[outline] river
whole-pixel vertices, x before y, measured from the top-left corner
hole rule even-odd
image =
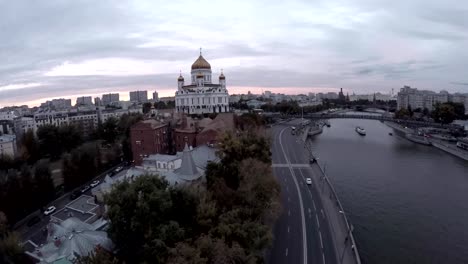
[[[399,136],[390,128],[378,121],[355,119],[331,119],[331,127],[324,127],[323,133],[312,139],[313,151],[319,158],[319,162],[326,167],[326,173],[332,182],[354,228],[354,234],[363,263],[451,263],[468,263],[468,162],[432,147],[415,144]],[[367,136],[359,136],[354,130],[357,125],[366,129]],[[389,132],[395,134],[390,137]]]

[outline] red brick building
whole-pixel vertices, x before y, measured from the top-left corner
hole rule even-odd
[[[168,139],[169,131],[169,127],[168,123],[164,123],[153,119],[141,121],[132,126],[130,130],[130,134],[131,146],[134,160],[136,165],[141,165],[143,158],[151,154],[167,154],[169,150],[168,148],[169,138]]]
[[[227,131],[234,131],[234,117],[232,113],[219,113],[216,118],[212,120],[208,118],[205,118],[197,121],[189,120],[185,117],[183,118],[182,123],[180,127],[174,130],[173,138],[175,143],[176,151],[183,151],[186,141],[189,146],[195,147],[208,144],[214,144],[218,141],[218,136]]]

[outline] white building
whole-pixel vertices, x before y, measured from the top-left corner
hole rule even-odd
[[[12,120],[16,118],[17,116],[17,114],[13,111],[1,111],[0,114],[0,120]]]
[[[34,120],[34,118],[30,117],[22,117],[15,119],[14,122],[15,133],[18,140],[21,140],[22,135],[28,131],[28,130],[32,130],[35,134],[36,130],[36,128]]]
[[[9,156],[13,158],[16,154],[16,136],[14,135],[3,135],[1,136],[0,137],[0,158],[4,156]]]
[[[111,240],[105,231],[97,230],[96,226],[82,221],[76,217],[71,217],[59,223],[51,221],[46,227],[47,233],[46,243],[42,245],[33,245],[37,247],[31,252],[27,251],[26,254],[32,257],[40,263],[75,263],[78,257],[85,257],[93,253],[98,246],[108,251],[112,251],[114,246]]]
[[[196,61],[191,66],[191,85],[184,85],[184,77],[180,74],[178,81],[178,89],[175,94],[176,111],[191,114],[215,113],[224,112],[229,112],[229,96],[228,91],[226,88],[226,81],[223,72],[219,77],[219,84],[212,83],[212,76],[211,65],[205,60],[200,51],[200,55]]]
[[[399,109],[411,107],[413,110],[419,108],[423,109],[426,108],[430,111],[434,110],[434,106],[438,103],[454,102],[459,103],[464,103],[465,109],[465,113],[468,113],[468,95],[464,94],[457,94],[451,95],[446,91],[441,91],[440,93],[436,93],[432,91],[423,90],[419,90],[408,86],[404,86],[400,91],[397,96],[397,109]]]

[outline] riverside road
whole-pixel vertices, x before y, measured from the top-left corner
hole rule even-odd
[[[282,194],[282,213],[276,223],[274,230],[274,240],[272,248],[269,254],[268,263],[274,264],[285,263],[354,263],[351,250],[346,251],[346,247],[337,247],[334,240],[344,238],[333,233],[331,227],[335,230],[342,230],[334,226],[328,215],[329,210],[325,210],[320,193],[320,183],[317,179],[318,171],[309,164],[309,155],[304,142],[297,136],[291,134],[291,125],[273,126],[271,133],[272,144],[273,171],[281,186]],[[312,185],[307,185],[306,178],[312,178]]]

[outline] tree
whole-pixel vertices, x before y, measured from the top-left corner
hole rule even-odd
[[[0,239],[2,239],[7,232],[8,230],[8,221],[6,215],[1,210],[0,212]]]
[[[46,160],[40,160],[36,163],[34,172],[35,192],[37,199],[38,204],[41,206],[45,206],[49,202],[55,197],[55,189],[50,168],[49,162]]]
[[[99,133],[102,139],[104,139],[106,142],[111,144],[114,143],[117,138],[119,133],[118,128],[118,124],[119,120],[113,117],[110,117],[101,125],[99,129]]]
[[[395,116],[394,117],[398,119],[406,119],[410,117],[410,114],[408,110],[404,108],[401,109],[395,112]]]
[[[43,125],[38,128],[37,132],[37,136],[39,141],[41,156],[48,156],[53,159],[57,159],[61,155],[63,150],[61,145],[58,141],[59,137],[58,132],[58,127],[51,125]]]
[[[143,114],[146,114],[150,112],[152,106],[153,106],[151,102],[147,102],[143,104],[142,108]]]
[[[62,159],[63,165],[63,171],[62,173],[64,181],[64,185],[66,190],[70,190],[82,184],[96,176],[98,171],[101,166],[98,156],[99,154],[95,143],[87,143],[74,150],[69,154],[65,154]]]
[[[13,232],[8,231],[8,223],[7,218],[4,213],[0,211],[0,263],[6,263],[10,264],[19,263],[24,263],[21,261],[25,260],[22,257],[23,250],[20,245],[20,241],[18,233]]]
[[[146,259],[153,259],[153,262],[160,263],[164,263],[168,253],[168,246],[175,241],[184,237],[184,231],[179,227],[177,222],[171,221],[170,216],[170,211],[172,204],[171,196],[168,190],[168,182],[156,176],[146,176],[138,177],[133,183],[124,182],[113,188],[112,192],[105,197],[106,204],[108,205],[108,216],[111,221],[108,231],[110,237],[121,251],[121,255],[125,261],[134,262],[138,263]],[[179,210],[184,210],[184,208],[179,208]]]
[[[428,116],[429,114],[429,109],[425,107],[422,112],[424,116]]]
[[[53,159],[58,159],[64,151],[68,152],[82,143],[83,139],[79,131],[75,126],[71,125],[63,125],[59,127],[52,125],[43,125],[38,128],[37,132],[37,136],[39,141],[40,151],[42,156],[49,156]]]
[[[39,143],[38,142],[36,138],[32,129],[29,129],[27,132],[22,135],[20,149],[22,158],[27,161],[31,164],[35,162],[39,159],[40,155]]]
[[[18,234],[14,232],[7,232],[4,237],[0,240],[0,263],[9,263],[13,264],[18,263],[23,263],[24,259],[22,255],[23,251],[23,249],[21,246],[20,242],[20,238]]]
[[[456,119],[464,119],[465,113],[465,107],[463,103],[448,102],[444,104],[447,104],[453,107]]]
[[[280,192],[280,186],[273,176],[270,164],[251,158],[242,161],[240,165],[240,182],[238,191],[239,195],[242,199],[242,204],[246,204],[248,208],[252,211],[254,218],[267,216],[270,218],[274,218],[278,215],[279,204],[278,204]]]
[[[166,104],[167,103],[165,103],[162,101],[157,101],[159,102],[155,102],[154,105],[155,109],[164,109],[168,108]]]
[[[61,144],[62,146],[62,151],[60,154],[64,151],[70,152],[68,151],[70,151],[78,146],[83,143],[83,138],[81,132],[80,134],[80,129],[73,125],[67,125],[61,125],[58,129],[58,139],[56,139],[56,143]]]
[[[455,110],[453,106],[449,104],[436,104],[434,109],[432,113],[432,118],[437,122],[439,122],[444,124],[448,124],[454,121],[456,117],[456,115]]]

